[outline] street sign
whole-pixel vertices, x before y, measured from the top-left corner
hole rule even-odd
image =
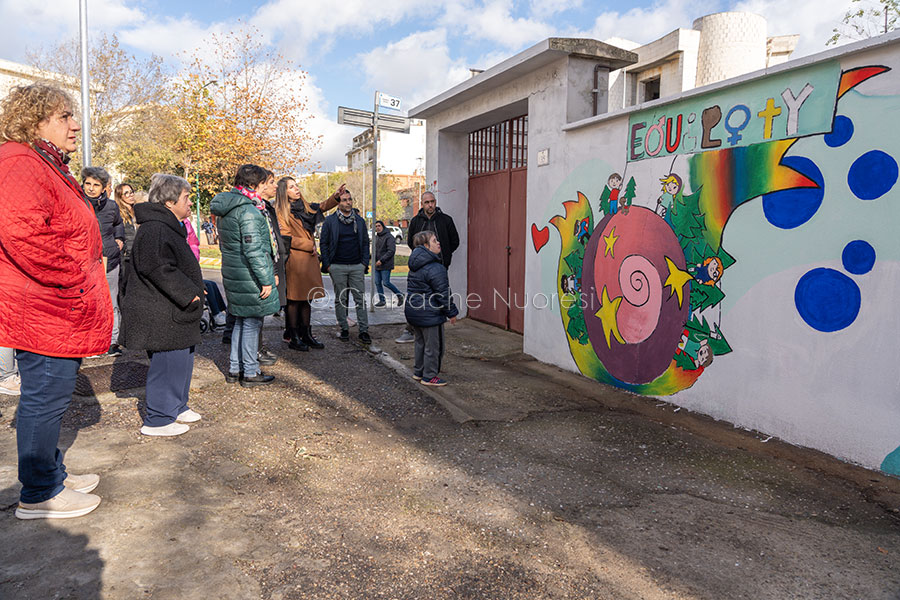
[[[408,134],[410,130],[410,119],[406,117],[401,117],[379,113],[377,116],[377,122],[378,128],[383,130]]]
[[[383,93],[380,93],[379,98],[379,106],[390,109],[399,110],[401,106],[401,99],[399,98],[393,97]]]
[[[373,216],[373,212],[371,211],[367,211],[366,213],[366,217],[367,219],[371,219]]]
[[[374,111],[368,111],[339,106],[338,109],[338,123],[341,124],[368,128],[373,127],[374,115]]]

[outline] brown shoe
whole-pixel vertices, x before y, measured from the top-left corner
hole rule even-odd
[[[80,493],[87,493],[92,491],[98,486],[100,478],[98,474],[92,474],[76,475],[69,473],[63,483],[65,487]]]
[[[20,519],[49,519],[72,518],[86,515],[95,509],[101,503],[101,498],[95,495],[78,492],[64,487],[63,491],[52,498],[43,502],[31,504],[20,502],[15,512],[15,516]]]

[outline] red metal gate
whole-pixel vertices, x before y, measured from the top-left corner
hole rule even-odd
[[[469,317],[523,333],[525,298],[524,288],[525,270],[527,151],[527,115],[496,124],[469,134],[468,266]]]

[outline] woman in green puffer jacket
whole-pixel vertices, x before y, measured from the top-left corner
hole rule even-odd
[[[238,168],[232,191],[218,194],[211,202],[210,212],[218,217],[219,242],[222,255],[222,275],[229,311],[236,319],[232,338],[229,374],[225,377],[230,383],[240,380],[243,387],[272,383],[274,377],[260,372],[257,354],[260,330],[265,316],[275,314],[280,308],[278,295],[272,288],[277,284],[273,267],[278,258],[273,229],[263,200],[255,190],[266,180],[267,174],[262,167],[247,164]]]

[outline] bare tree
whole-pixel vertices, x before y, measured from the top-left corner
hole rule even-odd
[[[851,8],[847,12],[842,20],[841,24],[833,29],[833,35],[827,40],[826,45],[833,45],[843,39],[856,40],[865,39],[894,30],[896,26],[900,8],[900,0],[851,0]]]

